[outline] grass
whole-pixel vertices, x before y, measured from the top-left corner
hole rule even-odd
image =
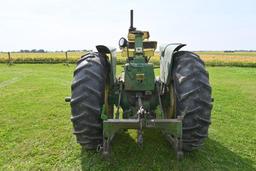
[[[255,104],[256,94],[256,69],[250,68],[228,67],[208,67],[210,74],[210,79],[213,89],[213,95],[215,99],[212,117],[212,124],[209,130],[209,137],[205,142],[204,146],[199,150],[186,155],[182,161],[176,161],[174,152],[170,146],[158,130],[145,130],[144,135],[144,144],[143,148],[139,148],[136,143],[136,136],[135,131],[129,129],[128,133],[119,133],[113,142],[112,161],[103,161],[98,153],[85,151],[76,143],[75,138],[72,134],[72,126],[70,120],[70,106],[64,102],[64,97],[70,95],[70,83],[74,66],[66,67],[60,64],[19,64],[9,67],[3,64],[0,64],[0,139],[0,170],[68,170],[72,169],[83,170],[256,170],[256,108]],[[122,68],[118,65],[118,73]],[[158,69],[155,73],[159,73]]]

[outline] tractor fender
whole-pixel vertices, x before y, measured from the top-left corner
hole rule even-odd
[[[101,45],[97,45],[96,48],[99,53],[105,54],[109,54],[113,52],[113,51],[117,51],[115,50],[117,49],[109,46]]]
[[[110,84],[113,85],[116,81],[115,77],[116,75],[116,48],[110,47],[103,45],[97,45],[96,48],[99,53],[106,55],[110,58],[108,59],[107,59],[110,64],[111,68],[110,66],[110,71],[109,75],[110,79]]]
[[[186,46],[186,44],[178,43],[170,43],[172,44],[168,44],[162,45],[160,47],[160,81],[165,84],[168,85],[169,85],[171,79],[172,71],[173,56],[175,52],[179,51],[182,47]]]

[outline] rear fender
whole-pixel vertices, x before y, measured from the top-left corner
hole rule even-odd
[[[176,43],[170,43],[172,44],[162,45],[160,47],[160,81],[165,84],[168,85],[169,85],[170,81],[171,81],[173,58],[174,53],[178,51],[183,47],[187,45],[186,44]]]
[[[104,120],[109,118],[113,118],[114,106],[114,98],[113,100],[114,95],[115,91],[114,93],[115,88],[114,88],[117,81],[116,80],[116,49],[102,45],[97,45],[96,48],[99,53],[103,54],[104,58],[105,57],[108,62],[110,67],[109,69],[108,76],[106,80],[104,96],[104,104],[101,113],[101,118]]]
[[[109,57],[109,59],[106,59],[109,61],[110,65],[111,66],[109,75],[110,79],[110,84],[113,85],[116,83],[116,49],[114,48],[102,45],[97,45],[96,48],[98,52],[102,54],[110,56]]]

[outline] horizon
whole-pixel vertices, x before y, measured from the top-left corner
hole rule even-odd
[[[256,2],[249,0],[238,2],[228,0],[224,2],[220,0],[212,1],[195,0],[186,2],[164,0],[160,3],[151,2],[143,0],[138,2],[134,0],[121,2],[114,0],[106,2],[102,0],[90,0],[86,1],[80,0],[74,2],[69,0],[57,0],[53,1],[49,0],[42,1],[24,0],[26,1],[11,0],[1,2],[0,20],[2,24],[0,28],[0,51],[18,51],[22,49],[44,49],[48,51],[66,51],[72,49],[87,49],[94,50],[97,44],[103,44],[118,48],[118,40],[122,37],[126,37],[130,23],[129,14],[130,9],[134,9],[134,25],[137,29],[149,31],[151,36],[150,40],[158,41],[158,45],[166,43],[181,42],[188,45],[185,49],[196,51],[256,50],[256,14],[254,9]]]
[[[59,50],[55,50],[39,49],[19,49],[21,50],[11,51],[0,51],[0,53],[9,53],[7,52],[14,53],[50,53],[67,52],[87,52],[94,51],[91,49],[80,49],[82,50],[76,49]],[[252,49],[238,49],[230,50],[226,49],[228,50],[191,50],[189,51],[196,52],[223,52],[227,53],[238,52],[256,52],[256,50]],[[117,47],[116,50],[117,52],[121,52],[123,50],[118,49]],[[159,49],[156,49],[155,52],[158,53],[159,53]],[[43,52],[38,52],[41,50],[43,50]],[[28,51],[29,52],[24,52],[24,51]],[[35,50],[34,52],[32,51]]]

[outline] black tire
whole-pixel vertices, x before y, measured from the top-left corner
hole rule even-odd
[[[77,66],[74,72],[74,76],[71,88],[72,93],[70,102],[72,115],[71,120],[73,124],[74,132],[73,132],[76,136],[77,142],[85,148],[88,149],[95,149],[100,144],[102,144],[102,121],[100,117],[100,113],[102,106],[104,102],[104,92],[106,73],[106,63],[105,58],[98,53],[90,53],[81,58],[77,63]]]
[[[183,116],[183,123],[182,147],[184,151],[191,151],[198,148],[202,145],[203,141],[208,135],[208,129],[211,122],[211,114],[212,104],[211,91],[211,87],[209,83],[209,75],[205,68],[204,62],[199,58],[199,56],[191,52],[185,51],[179,51],[174,54],[173,68],[172,73],[174,91],[176,99],[176,116]]]

